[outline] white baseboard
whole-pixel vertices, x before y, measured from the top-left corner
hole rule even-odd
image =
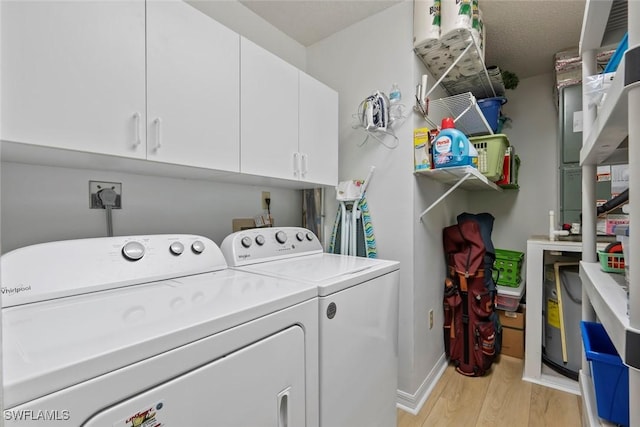
[[[429,374],[424,380],[418,389],[413,395],[400,390],[397,391],[397,402],[396,406],[401,409],[414,415],[418,414],[427,399],[448,365],[447,359],[444,352]]]

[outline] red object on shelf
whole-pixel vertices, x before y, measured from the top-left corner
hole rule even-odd
[[[510,158],[510,153],[508,150],[504,157],[503,170],[503,172],[502,179],[496,182],[497,185],[501,185],[510,184],[510,174],[511,172],[510,167],[511,163]]]

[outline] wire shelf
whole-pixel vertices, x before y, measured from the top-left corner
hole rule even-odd
[[[435,100],[429,102],[427,114],[425,118],[430,125],[434,128],[440,125],[443,118],[448,117],[454,118],[455,128],[468,135],[493,134],[492,130],[477,103],[475,96],[470,92],[465,93]]]

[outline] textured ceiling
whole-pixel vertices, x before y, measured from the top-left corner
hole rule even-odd
[[[521,79],[553,71],[553,57],[556,52],[578,45],[580,36],[585,0],[480,0],[480,5],[487,30],[486,59],[487,65],[498,65],[500,69],[515,72]],[[308,46],[354,23],[400,2],[379,0],[368,1],[352,0],[240,0],[240,2],[270,23],[303,45]]]
[[[554,54],[565,49],[578,46],[580,37],[585,1],[579,0],[545,1],[541,0],[481,0],[480,5],[487,28],[485,59],[487,65],[497,65],[502,70],[513,71],[521,78],[554,71]]]

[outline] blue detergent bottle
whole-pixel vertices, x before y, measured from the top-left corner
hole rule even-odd
[[[472,166],[477,168],[478,160],[477,150],[470,142],[464,133],[454,128],[454,122],[452,118],[448,117],[442,119],[441,130],[433,142],[432,147],[435,168],[441,168],[459,166]]]

